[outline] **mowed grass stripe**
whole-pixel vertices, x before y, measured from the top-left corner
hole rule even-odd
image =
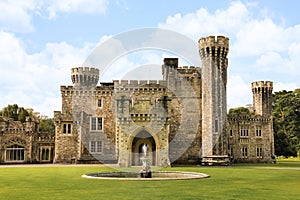
[[[275,167],[284,167],[284,165],[276,164],[273,169],[256,168],[265,165],[254,165],[226,167],[176,167],[164,169],[164,170],[202,172],[210,175],[211,177],[206,179],[165,181],[132,181],[98,180],[80,178],[82,174],[96,172],[114,170],[107,167],[88,166],[82,167],[64,167],[0,168],[0,199],[145,199],[247,199],[300,199],[300,170],[280,169],[280,170]],[[298,164],[293,166],[299,167]]]

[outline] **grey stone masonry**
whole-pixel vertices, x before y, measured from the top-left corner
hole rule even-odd
[[[226,140],[225,136],[227,107],[226,104],[226,94],[227,74],[228,60],[227,56],[229,49],[229,39],[223,36],[211,36],[199,39],[199,51],[202,62],[202,157],[217,155],[227,155],[227,149],[225,144]]]

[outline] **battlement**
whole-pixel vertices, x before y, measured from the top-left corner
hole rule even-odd
[[[222,36],[216,36],[218,37],[213,36],[209,36],[205,38],[200,38],[198,42],[199,44],[199,50],[200,56],[202,59],[206,57],[213,57],[226,58],[229,50],[229,38]]]
[[[258,115],[237,115],[231,116],[227,115],[227,119],[229,123],[236,121],[240,121],[255,122],[266,122],[271,121],[271,117],[269,117]]]
[[[263,87],[267,87],[272,89],[273,87],[273,82],[271,81],[255,81],[257,82],[252,82],[251,86],[252,84],[252,90],[254,88]]]
[[[200,74],[201,73],[201,69],[200,67],[190,66],[180,66],[182,67],[178,67],[177,71],[181,74],[198,74],[196,73]]]
[[[63,93],[68,92],[72,92],[73,90],[73,86],[60,86],[60,90],[62,93],[65,92]]]
[[[114,85],[114,88],[118,89],[122,88],[126,89],[124,88],[132,89],[143,88],[147,87],[148,88],[164,88],[166,85],[166,81],[162,80],[115,80],[113,81]]]
[[[176,68],[178,67],[178,58],[164,58],[164,65],[166,66],[170,66]]]
[[[78,67],[76,68],[72,68],[71,71],[71,77],[72,81],[75,86],[96,86],[99,80],[99,69],[95,68],[83,67]]]
[[[99,70],[98,68],[82,67],[76,67],[71,69],[71,74],[77,73],[78,75],[78,73],[85,74],[99,74]]]
[[[272,93],[273,87],[273,82],[269,81],[256,81],[258,82],[254,82],[250,85],[252,85],[252,92],[254,93],[258,93],[265,92]]]
[[[229,45],[229,38],[228,38],[224,36],[216,36],[218,37],[212,36],[207,36],[209,37],[201,38],[200,38],[198,42],[199,42],[200,47],[204,48],[205,47],[218,46],[227,47],[228,49]]]

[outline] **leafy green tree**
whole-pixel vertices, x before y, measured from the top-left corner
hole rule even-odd
[[[8,106],[3,108],[1,112],[1,116],[2,116],[6,117],[11,118],[15,121],[18,121],[25,122],[27,116],[31,116],[32,114],[28,112],[25,108],[21,107],[20,107],[16,104],[12,104],[14,105],[8,105]]]
[[[55,126],[53,120],[54,119],[48,118],[43,118],[45,119],[40,119],[39,126],[39,132],[43,132],[54,133],[55,131]]]
[[[296,89],[295,91],[286,91],[284,90],[279,92],[275,92],[273,99],[273,115],[274,131],[275,153],[276,155],[280,155],[288,157],[289,156],[296,156],[298,151],[300,150],[300,89]]]
[[[229,111],[229,115],[246,115],[250,114],[250,112],[248,108],[243,107],[239,107],[237,108],[231,108]]]
[[[18,119],[16,120],[23,122],[27,121],[26,120],[26,117],[31,115],[29,113],[26,109],[25,109],[22,107],[21,106],[18,110]]]

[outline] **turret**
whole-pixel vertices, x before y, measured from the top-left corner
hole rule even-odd
[[[258,81],[252,83],[253,103],[253,107],[255,114],[260,115],[271,115],[272,113],[272,98],[273,82],[269,81]]]
[[[74,85],[75,86],[94,86],[94,88],[97,84],[99,79],[99,69],[95,68],[83,67],[78,67],[76,68],[72,68],[71,71],[71,78]]]
[[[175,79],[177,78],[178,59],[179,58],[164,58],[164,63],[162,67],[162,71],[163,79],[164,80],[167,82],[167,87],[171,87],[174,86]]]
[[[217,36],[217,38],[214,37],[216,36],[210,36],[208,37],[199,39],[199,47],[200,45],[199,51],[202,62],[203,67],[208,65],[213,64],[220,69],[222,79],[225,86],[226,88],[227,80],[227,73],[228,61],[227,56],[229,49],[229,38],[222,36]]]
[[[199,39],[199,52],[202,62],[202,135],[202,157],[205,157],[217,155],[225,155],[227,150],[224,144],[226,143],[225,134],[225,123],[227,111],[226,94],[227,74],[228,60],[227,56],[229,49],[229,38],[222,36],[211,36]]]

